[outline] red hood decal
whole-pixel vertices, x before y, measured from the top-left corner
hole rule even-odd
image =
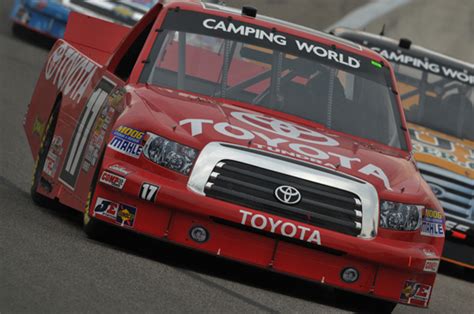
[[[302,123],[292,122],[263,113],[227,103],[221,103],[214,100],[162,88],[153,87],[137,89],[137,93],[147,104],[155,121],[160,121],[159,125],[152,127],[149,131],[168,136],[187,145],[200,149],[211,142],[225,142],[249,147],[316,164],[354,176],[372,183],[378,191],[398,192],[406,190],[416,192],[420,189],[420,176],[413,176],[415,165],[406,159],[383,153],[367,145],[358,143],[349,137],[341,135],[314,124],[310,126]]]

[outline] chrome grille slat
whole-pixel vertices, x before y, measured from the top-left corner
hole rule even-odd
[[[343,209],[351,209],[346,212],[332,212],[328,209],[303,208],[309,211],[308,215],[323,214],[321,218],[331,217],[333,226],[341,220],[349,222],[347,227],[357,231],[350,234],[365,239],[372,239],[377,235],[379,211],[379,201],[377,192],[374,186],[367,182],[340,172],[301,161],[297,161],[291,158],[243,146],[217,142],[213,142],[206,145],[197,158],[188,182],[188,189],[200,195],[210,197],[209,190],[224,188],[220,193],[225,193],[225,197],[233,198],[233,202],[229,200],[224,201],[249,208],[255,207],[240,204],[243,195],[233,195],[235,191],[231,185],[221,187],[219,182],[225,173],[226,165],[222,163],[227,160],[238,163],[258,167],[274,174],[268,176],[274,179],[281,179],[283,175],[294,179],[294,183],[308,190],[300,190],[302,195],[315,190],[313,186],[325,186],[319,192],[334,194],[338,200],[334,203],[341,205]],[[280,203],[275,199],[271,199],[260,191],[252,191],[247,187],[244,194],[254,196]],[[234,178],[243,181],[249,181],[240,176]],[[284,216],[281,210],[277,215]],[[319,197],[317,192],[311,195]],[[269,177],[264,175],[260,180]],[[211,176],[214,172],[220,174]]]
[[[275,208],[279,208],[284,209],[288,217],[295,218],[295,217],[289,214],[296,213],[303,216],[308,216],[318,221],[322,221],[328,223],[334,223],[342,225],[346,227],[360,229],[360,222],[349,222],[344,220],[321,214],[309,211],[296,207],[288,206],[280,204],[276,201],[271,201],[243,193],[232,190],[214,186],[212,190],[217,190],[218,192],[222,192],[242,198],[248,198],[255,202],[266,205],[271,206]],[[275,211],[274,213],[279,214],[284,214],[280,210],[279,212]]]
[[[356,218],[358,217],[362,217],[361,211],[354,208],[347,209],[323,202],[307,198],[303,198],[300,203],[303,203],[327,210],[336,212]],[[269,195],[273,195],[274,190],[269,188],[236,179],[228,176],[220,175],[218,180],[211,175],[210,180],[212,180],[212,183],[216,184],[216,181],[222,181],[236,185],[235,188],[236,189],[240,187],[245,187],[253,190],[258,191],[265,193]]]
[[[428,182],[434,183],[446,189],[453,190],[455,190],[459,192],[463,195],[468,195],[472,192],[469,188],[462,186],[454,184],[456,183],[448,182],[446,181],[432,176],[420,169],[422,175],[424,179]]]
[[[307,192],[316,194],[320,196],[324,196],[328,197],[329,196],[335,199],[346,202],[356,204],[357,202],[355,198],[346,197],[338,195],[332,195],[323,191],[309,189],[309,188],[301,185],[295,184],[294,187],[302,191],[307,191]],[[257,179],[261,179],[282,185],[286,184],[287,182],[275,178],[267,177],[260,175],[260,174],[235,168],[227,165],[226,169],[237,171],[250,177]],[[225,167],[220,162],[220,165],[216,165],[216,167],[221,168]]]
[[[435,185],[443,189],[442,193],[437,197],[448,215],[470,220],[474,220],[474,180],[464,176],[448,171],[444,169],[427,164],[422,163],[418,163],[418,167],[423,177],[427,183]]]
[[[230,160],[225,160],[215,168],[214,173],[220,173],[217,177],[211,175],[208,181],[214,184],[205,191],[207,196],[215,198],[258,210],[274,214],[346,234],[356,235],[360,233],[362,217],[356,214],[356,207],[361,207],[355,202],[356,197],[353,193],[311,182],[304,181],[288,175],[270,171],[265,168]],[[301,200],[298,204],[292,205],[283,204],[276,199],[274,195],[275,188],[284,185],[290,185],[298,189],[302,195]]]
[[[457,206],[448,202],[442,201],[440,201],[441,204],[446,212],[453,214],[460,217],[467,218],[468,218],[471,210],[462,208],[462,207]]]

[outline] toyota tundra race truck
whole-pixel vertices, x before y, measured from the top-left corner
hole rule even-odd
[[[429,50],[413,44],[407,39],[396,40],[386,37],[342,28],[334,30],[335,34],[371,48],[392,62],[398,82],[399,90],[412,141],[418,168],[443,206],[446,216],[446,241],[442,259],[447,262],[462,266],[472,275],[474,268],[474,65]]]
[[[379,310],[393,308],[398,302],[426,308],[430,299],[444,242],[444,213],[436,198],[417,170],[411,152],[410,139],[392,67],[385,59],[371,50],[328,34],[260,15],[251,6],[238,10],[208,3],[165,1],[156,5],[132,29],[76,13],[71,15],[64,40],[58,40],[48,56],[30,103],[24,126],[36,162],[31,193],[35,202],[47,205],[55,201],[84,212],[84,229],[90,237],[99,236],[106,223],[207,253],[372,297]]]

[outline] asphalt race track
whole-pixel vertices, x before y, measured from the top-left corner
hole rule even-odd
[[[122,231],[112,231],[105,243],[88,240],[83,232],[81,214],[66,208],[43,208],[35,206],[28,195],[33,162],[22,127],[22,121],[35,83],[47,54],[44,43],[36,37],[21,39],[14,37],[7,17],[12,2],[3,0],[0,5],[0,231],[0,313],[47,312],[196,312],[306,312],[339,313],[364,311],[370,299],[359,297],[337,299],[332,288],[252,268],[169,245]],[[458,268],[443,266],[435,287],[430,310],[426,311],[399,305],[395,313],[469,313],[474,307],[474,284],[466,280]],[[334,17],[333,22],[342,16]]]

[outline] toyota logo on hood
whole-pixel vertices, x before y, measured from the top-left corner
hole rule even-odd
[[[300,192],[295,188],[291,186],[285,185],[283,185],[278,187],[274,190],[274,194],[278,201],[280,201],[280,202],[288,205],[292,205],[296,204],[300,202],[302,197]]]

